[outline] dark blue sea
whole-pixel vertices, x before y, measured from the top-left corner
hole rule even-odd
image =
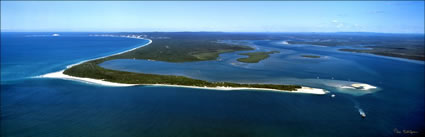
[[[118,136],[141,136],[145,137],[158,136],[205,137],[230,136],[287,137],[344,136],[362,137],[371,136],[416,136],[424,132],[424,62],[365,54],[342,52],[334,47],[324,47],[309,45],[283,45],[282,41],[254,40],[245,41],[261,51],[276,50],[280,52],[263,61],[253,64],[236,62],[236,58],[245,57],[237,54],[242,52],[221,54],[218,60],[183,63],[173,63],[156,61],[125,59],[103,62],[101,66],[110,69],[147,73],[179,75],[211,81],[223,81],[248,83],[296,84],[329,90],[330,94],[320,95],[245,90],[225,91],[153,86],[108,87],[74,81],[44,78],[37,78],[37,76],[65,69],[67,65],[73,64],[84,60],[105,56],[123,51],[146,44],[147,40],[112,37],[91,37],[86,33],[61,33],[56,38],[50,33],[1,33],[1,136],[55,137],[60,136],[95,136],[99,137]],[[338,87],[354,83],[364,83],[379,87],[370,91],[344,89]],[[318,55],[322,58],[315,59],[302,57],[302,55]],[[366,118],[361,118],[359,114],[360,110],[366,113]],[[402,132],[403,130],[414,132],[410,134]],[[231,43],[235,41],[222,41]]]

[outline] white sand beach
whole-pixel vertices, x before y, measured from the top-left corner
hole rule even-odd
[[[61,70],[61,71],[50,73],[43,75],[37,77],[40,78],[56,78],[61,79],[72,80],[89,83],[93,84],[97,84],[107,86],[133,86],[137,84],[126,84],[110,82],[102,80],[97,79],[85,78],[71,76],[63,74],[64,70]]]
[[[272,91],[282,92],[295,93],[301,93],[314,94],[323,95],[329,93],[328,91],[322,89],[306,87],[303,87],[294,91],[290,91],[274,89],[262,88],[241,87],[206,87],[190,86],[176,85],[158,84],[141,84],[143,85],[160,86],[177,87],[192,88],[201,89],[220,90],[253,90]]]

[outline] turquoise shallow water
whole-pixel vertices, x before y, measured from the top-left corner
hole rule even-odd
[[[303,45],[288,46],[279,44],[275,41],[250,41],[260,50],[280,50],[280,54],[274,54],[268,59],[256,64],[237,63],[235,59],[242,56],[231,53],[221,55],[219,61],[211,61],[184,63],[173,63],[139,60],[114,60],[105,62],[100,65],[107,68],[139,72],[162,74],[174,74],[213,81],[220,81],[295,84],[323,88],[332,92],[336,97],[301,94],[255,91],[224,91],[148,86],[120,87],[108,87],[57,79],[35,79],[30,77],[63,69],[68,65],[87,59],[117,53],[144,44],[145,40],[118,38],[87,37],[86,33],[67,33],[57,37],[47,37],[49,34],[28,34],[22,33],[2,34],[1,117],[1,136],[171,136],[345,136],[395,136],[394,128],[424,132],[424,67],[423,63],[415,63],[367,55],[339,52],[332,48]],[[345,91],[332,85],[350,82],[349,81],[368,83],[381,89],[371,94],[359,95],[347,94],[355,91]],[[325,56],[320,59],[305,59],[298,55],[311,54]],[[363,109],[367,115],[366,119],[360,118],[357,107]],[[28,35],[48,35],[44,37],[28,37]]]

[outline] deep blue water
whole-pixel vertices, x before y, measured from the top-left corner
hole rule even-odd
[[[2,33],[1,38],[1,82],[7,82],[44,74],[65,69],[67,65],[73,64],[80,61],[108,55],[133,48],[148,42],[146,40],[110,37],[88,37],[88,34],[74,33],[65,33],[58,37],[50,36],[54,33]]]
[[[223,54],[218,61],[209,61],[185,63],[170,63],[157,61],[135,60],[115,60],[104,62],[101,66],[108,68],[137,72],[180,75],[213,81],[226,81],[250,83],[271,83],[298,84],[326,89],[335,94],[335,99],[328,96],[257,91],[224,91],[148,86],[120,87],[108,87],[57,79],[44,79],[31,77],[63,69],[68,65],[87,59],[98,57],[115,53],[141,45],[148,41],[142,40],[119,38],[88,37],[83,33],[66,33],[58,37],[49,37],[49,34],[32,34],[20,33],[2,34],[1,49],[1,136],[158,136],[306,136],[395,136],[394,129],[424,132],[424,66],[422,61],[418,63],[362,54],[339,52],[333,48],[304,45],[283,46],[276,41],[249,41],[260,50],[278,50],[282,52],[256,64],[236,63],[236,58],[243,56],[232,53]],[[347,91],[336,87],[334,85],[350,83],[350,81],[372,84],[380,89],[369,94],[354,94],[361,91],[351,90]],[[321,59],[311,59],[299,57],[305,54],[322,55]],[[368,116],[364,119],[360,117],[356,106],[364,110]],[[32,35],[44,35],[36,37]]]

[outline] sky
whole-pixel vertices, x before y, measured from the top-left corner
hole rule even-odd
[[[235,32],[372,32],[395,33],[424,33],[424,1],[407,2],[387,1],[378,2],[374,1],[321,1],[313,2],[299,1],[249,2],[245,1],[223,2],[216,1],[212,2],[181,1],[173,2],[125,1],[127,2],[107,1],[58,1],[54,2],[44,1],[26,1],[22,2],[6,1],[1,1],[1,32],[140,32],[163,31],[212,31]]]

